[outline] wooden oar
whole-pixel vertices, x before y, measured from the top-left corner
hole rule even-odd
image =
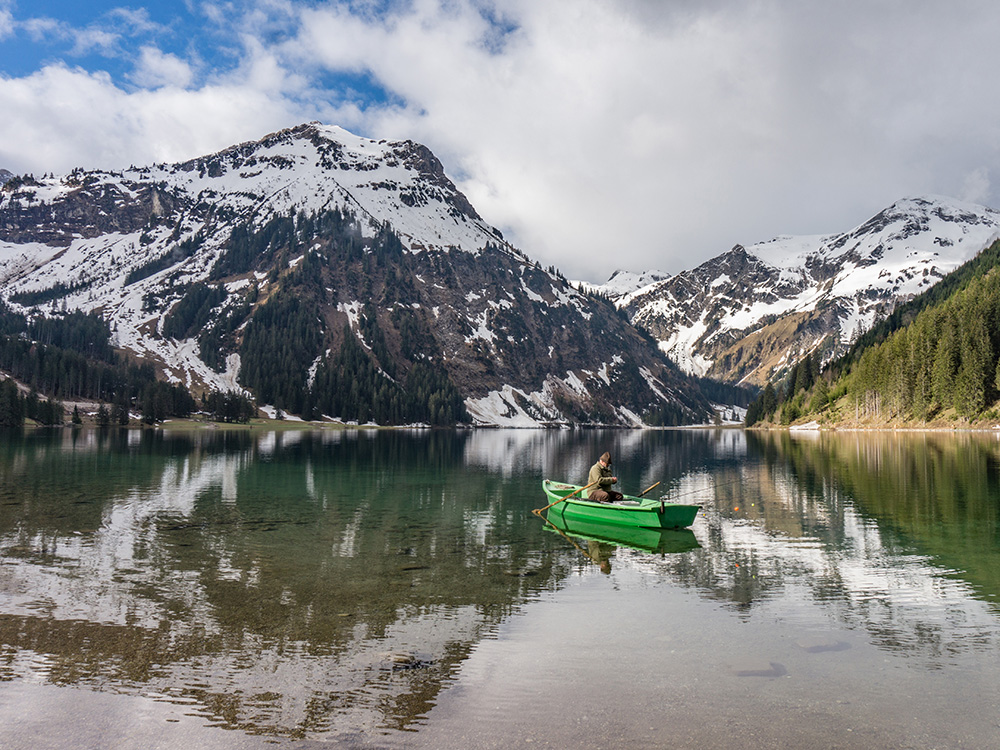
[[[584,490],[599,484],[599,480],[578,489],[576,491],[553,502],[543,508],[532,510],[533,513],[540,516],[542,512],[557,504],[573,497]]]
[[[645,490],[637,495],[637,497],[641,497],[662,483],[659,481],[653,485],[649,487]]]

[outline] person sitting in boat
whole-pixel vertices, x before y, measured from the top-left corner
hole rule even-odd
[[[605,452],[590,470],[587,484],[591,485],[596,483],[597,487],[587,490],[586,495],[588,500],[596,502],[616,502],[623,499],[623,494],[610,488],[619,481],[617,477],[612,475],[611,466],[612,462],[610,452]]]

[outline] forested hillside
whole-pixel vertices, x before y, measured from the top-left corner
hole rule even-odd
[[[13,311],[0,300],[0,369],[32,388],[28,394],[21,394],[11,380],[4,381],[0,404],[0,426],[18,426],[28,417],[44,424],[57,424],[63,422],[64,412],[60,400],[79,398],[112,404],[107,417],[123,424],[128,423],[130,410],[140,410],[147,422],[159,421],[168,416],[187,416],[195,409],[195,402],[185,388],[157,380],[152,364],[136,365],[117,355],[110,343],[111,333],[106,323],[99,316],[76,311],[51,317],[28,317]],[[40,399],[38,393],[47,394],[48,398]]]
[[[311,215],[276,217],[255,233],[250,226],[237,225],[229,244],[210,274],[211,281],[232,280],[254,271],[268,274],[270,296],[257,305],[257,285],[249,286],[227,301],[225,287],[195,283],[165,319],[164,334],[179,337],[198,335],[202,358],[221,369],[223,352],[237,352],[241,360],[240,383],[253,392],[258,401],[311,420],[325,414],[348,420],[386,424],[424,423],[443,426],[471,420],[444,366],[444,357],[433,338],[414,325],[412,305],[416,300],[407,256],[397,235],[386,226],[375,238],[364,239],[353,217],[334,210]],[[368,301],[363,305],[353,303],[353,295],[360,290]],[[373,301],[390,306],[380,316]],[[349,323],[354,320],[357,336]]]
[[[976,422],[999,419],[998,402],[1000,398],[1000,241],[945,278],[939,285],[905,305],[867,335],[841,360],[833,363],[820,374],[810,356],[799,363],[788,380],[777,388],[767,388],[749,410],[746,423],[771,422],[790,424],[798,420],[816,419],[826,423],[879,423]]]

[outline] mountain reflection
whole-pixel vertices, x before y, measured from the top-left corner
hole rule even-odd
[[[462,469],[464,435],[348,432],[172,435],[150,431],[141,433],[36,436],[7,442],[0,461],[4,489],[0,506],[0,638],[4,651],[1,679],[36,673],[42,657],[47,680],[196,701],[212,719],[247,730],[298,736],[330,729],[336,717],[350,716],[350,725],[403,728],[429,709],[434,698],[472,646],[520,604],[568,574],[572,559],[512,540],[541,535],[529,513],[503,508],[503,489],[488,472]]]
[[[250,732],[295,737],[417,727],[472,650],[514,612],[584,571],[632,571],[691,589],[743,616],[797,617],[805,607],[848,627],[865,631],[873,643],[935,664],[954,652],[996,647],[1000,574],[998,442],[994,436],[825,434],[811,437],[726,430],[630,431],[210,431],[146,431],[36,431],[0,439],[0,680],[37,679],[184,702],[217,724]],[[610,450],[627,493],[662,480],[665,497],[704,505],[692,531],[651,542],[590,534],[572,544],[529,513],[545,503],[540,478],[581,480],[602,451]]]

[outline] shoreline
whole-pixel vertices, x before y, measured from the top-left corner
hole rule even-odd
[[[1000,434],[1000,425],[978,427],[974,426],[893,426],[889,425],[877,426],[845,425],[818,425],[814,426],[796,425],[758,425],[742,428],[751,431],[803,433],[846,432],[939,433],[943,434],[952,433],[967,433]]]

